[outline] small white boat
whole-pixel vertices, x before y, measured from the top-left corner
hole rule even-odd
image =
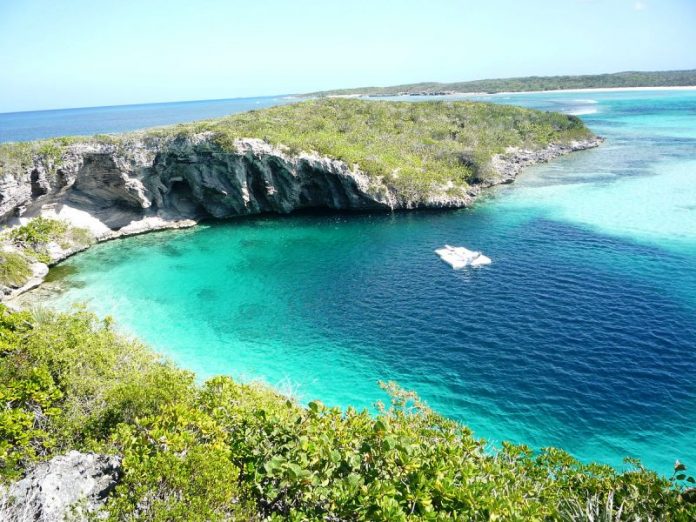
[[[442,248],[435,250],[435,252],[440,258],[454,269],[460,269],[468,266],[477,267],[491,264],[491,259],[480,252],[469,250],[463,247],[455,247],[448,245],[446,245]]]

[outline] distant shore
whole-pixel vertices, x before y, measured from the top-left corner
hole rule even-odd
[[[586,75],[534,76],[503,78],[494,78],[452,82],[440,82],[428,81],[379,87],[375,86],[368,86],[320,91],[305,93],[303,97],[360,95],[380,97],[404,95],[415,96],[462,95],[482,95],[543,92],[587,92],[645,90],[692,89],[696,88],[696,69],[690,70],[660,71],[627,71],[612,73]]]
[[[334,94],[326,95],[326,98],[344,98],[348,99],[363,98],[421,97],[425,98],[439,96],[493,96],[522,94],[567,93],[600,92],[619,92],[642,91],[692,91],[696,90],[696,85],[694,86],[663,86],[641,87],[620,87],[560,89],[521,91],[481,92],[442,92],[428,93],[424,92],[412,93],[378,94],[359,93],[343,94]]]
[[[495,93],[456,93],[456,95],[501,95],[542,93],[565,92],[606,92],[647,91],[675,91],[686,90],[684,91],[696,90],[696,85],[694,86],[664,86],[642,87],[621,87],[589,88],[565,89],[544,90],[524,91],[506,91]]]

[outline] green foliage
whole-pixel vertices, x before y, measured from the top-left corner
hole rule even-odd
[[[27,169],[33,166],[35,160],[42,162],[49,173],[55,173],[60,166],[65,150],[69,145],[86,139],[78,137],[59,137],[39,141],[0,143],[0,177],[7,175],[19,176]]]
[[[162,360],[138,343],[116,334],[110,321],[100,321],[82,309],[70,314],[13,312],[0,307],[0,478],[14,479],[28,463],[74,448],[122,454],[124,475],[106,503],[110,519],[162,521],[252,519],[293,520],[551,520],[578,519],[607,520],[689,520],[696,516],[696,505],[689,500],[685,468],[679,463],[671,481],[635,464],[630,471],[619,472],[607,466],[581,463],[559,450],[549,448],[536,453],[525,447],[506,444],[495,452],[462,425],[442,417],[393,384],[384,385],[392,400],[389,406],[379,406],[377,414],[327,407],[316,401],[304,408],[261,385],[238,383],[227,377],[217,377],[196,385],[192,375]]]
[[[32,162],[36,145],[35,142],[20,142],[16,143],[0,143],[0,178],[9,175],[19,176]]]
[[[434,102],[414,103],[336,99],[322,99],[234,115],[218,120],[179,125],[150,131],[153,136],[183,138],[202,132],[212,132],[217,146],[232,151],[237,138],[255,137],[286,148],[289,153],[314,152],[344,161],[350,165],[358,165],[371,179],[379,179],[391,186],[406,200],[420,202],[435,190],[449,184],[461,187],[478,180],[478,175],[485,171],[493,155],[503,152],[509,146],[540,148],[552,142],[565,143],[571,140],[588,138],[592,135],[578,118],[555,113],[548,113],[510,106],[469,102]]]
[[[462,93],[477,92],[495,93],[502,92],[547,91],[565,89],[596,88],[683,86],[696,86],[696,70],[681,70],[679,71],[659,71],[653,72],[631,71],[607,74],[589,75],[508,78],[502,79],[490,79],[449,83],[426,82],[385,87],[371,87],[348,89],[341,89],[311,93],[305,96],[354,95],[390,96],[405,94],[429,94],[447,92],[458,92]]]
[[[215,120],[201,121],[121,135],[99,135],[82,141],[115,147],[117,151],[136,138],[158,147],[169,140],[182,140],[208,132],[216,146],[230,152],[235,150],[235,141],[240,138],[258,138],[285,149],[289,154],[318,153],[356,165],[381,187],[384,182],[406,201],[419,204],[432,195],[453,186],[462,190],[470,183],[476,183],[490,175],[489,163],[493,155],[503,152],[509,146],[541,148],[552,142],[560,143],[591,137],[591,133],[577,117],[516,107],[470,102],[428,102],[415,104],[400,102],[371,102],[363,100],[322,99],[242,113]],[[67,146],[80,138],[58,138],[37,142],[0,145],[0,170],[18,175],[35,161],[43,161],[49,171],[59,164]]]
[[[229,449],[225,444],[225,434],[221,427],[208,415],[193,408],[188,404],[178,404],[164,409],[159,415],[136,421],[130,425],[122,424],[114,436],[123,452],[125,473],[115,496],[110,503],[109,508],[112,519],[117,520],[137,516],[138,520],[166,521],[175,520],[200,521],[225,520],[242,510],[237,501],[238,471],[229,458]]]
[[[32,271],[29,263],[25,256],[15,252],[0,251],[0,286],[13,287],[20,287],[31,277]]]
[[[60,239],[67,230],[67,224],[58,220],[41,217],[38,217],[33,219],[26,224],[12,230],[9,237],[15,242],[30,245],[43,244]]]
[[[64,221],[42,217],[38,217],[33,219],[26,224],[11,230],[8,235],[10,241],[23,250],[28,255],[44,263],[50,263],[51,259],[47,251],[48,243],[55,242],[62,248],[67,249],[73,246],[89,246],[94,240],[90,232],[85,229],[70,226]]]
[[[119,424],[134,422],[136,417],[155,413],[190,393],[193,376],[160,361],[158,357],[140,344],[116,334],[109,321],[98,321],[93,315],[81,310],[71,314],[29,313],[13,313],[0,306],[0,388],[5,414],[21,423],[34,415],[33,430],[27,430],[21,439],[3,439],[10,445],[4,450],[6,454],[21,455],[21,459],[0,458],[0,477],[16,474],[20,467],[37,455],[47,455],[49,447],[44,442],[47,432],[51,434],[49,446],[57,451],[94,445]],[[13,424],[4,424],[0,430],[15,431]],[[32,382],[32,389],[26,386],[27,379]]]

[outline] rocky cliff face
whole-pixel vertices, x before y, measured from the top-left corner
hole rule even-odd
[[[287,213],[297,209],[317,207],[356,210],[400,207],[398,196],[381,183],[372,181],[356,167],[352,168],[340,161],[309,154],[290,155],[260,140],[237,140],[235,152],[224,152],[212,144],[204,134],[190,139],[134,141],[118,145],[88,143],[71,145],[56,166],[37,158],[31,167],[17,177],[6,176],[0,183],[0,219],[11,222],[13,217],[53,213],[76,224],[87,225],[98,237],[109,236],[127,227],[137,233],[139,224],[145,230],[209,217],[222,218],[269,212]],[[464,204],[460,200],[451,204]]]
[[[323,208],[352,210],[462,207],[470,205],[482,186],[511,180],[526,163],[541,161],[575,150],[596,146],[599,142],[595,139],[563,146],[555,145],[541,151],[511,151],[494,159],[493,165],[500,175],[489,183],[467,187],[434,187],[428,195],[415,199],[403,197],[380,178],[369,177],[357,167],[326,157],[304,153],[294,155],[258,139],[237,140],[234,152],[223,151],[212,142],[209,135],[204,133],[187,138],[170,139],[136,138],[115,144],[88,141],[69,145],[56,162],[37,157],[25,171],[0,179],[0,220],[10,224],[19,217],[32,217],[40,214],[56,216],[78,226],[89,228],[98,240],[160,228],[186,226],[208,217],[222,218],[270,212],[285,213],[304,208]]]

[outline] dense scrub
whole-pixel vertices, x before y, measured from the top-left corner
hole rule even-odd
[[[551,76],[540,77],[538,76],[479,80],[448,83],[426,82],[385,87],[371,87],[325,91],[308,94],[307,96],[341,95],[362,94],[384,96],[402,94],[423,94],[447,91],[460,92],[483,92],[490,93],[505,92],[548,91],[566,89],[597,88],[640,87],[696,86],[696,70],[679,70],[677,71],[657,71],[653,72],[633,71],[606,74],[586,75]]]
[[[564,143],[593,136],[577,117],[500,105],[469,102],[429,102],[417,104],[401,102],[371,102],[362,100],[322,99],[248,112],[214,120],[209,120],[154,129],[140,133],[84,138],[84,143],[95,142],[117,147],[136,138],[154,141],[165,147],[167,140],[208,132],[213,143],[223,150],[232,151],[237,138],[258,138],[286,148],[291,153],[314,152],[357,165],[369,176],[382,179],[407,199],[419,199],[413,195],[428,194],[433,184],[461,187],[487,176],[491,156],[505,151],[508,146],[538,148],[554,143]],[[75,142],[75,138],[62,138],[37,142],[0,145],[0,172],[15,172],[34,157],[40,158],[54,169],[59,167],[63,152]]]
[[[212,131],[217,142],[224,148],[232,148],[235,139],[242,137],[260,137],[274,144],[287,146],[291,152],[305,151],[314,152],[342,160],[351,165],[356,164],[371,177],[382,177],[406,197],[427,192],[432,184],[444,185],[449,182],[461,187],[483,176],[493,155],[504,152],[507,147],[541,148],[552,142],[563,143],[593,136],[577,117],[507,106],[470,102],[430,102],[417,104],[401,102],[369,102],[360,100],[324,99],[233,115],[218,121],[172,127],[179,132]]]
[[[77,137],[60,137],[43,140],[27,142],[7,143],[0,143],[0,176],[11,175],[17,176],[27,169],[33,167],[34,159],[38,157],[42,159],[50,171],[54,172],[60,165],[63,154],[68,145],[78,142],[83,138]]]
[[[227,519],[352,520],[547,520],[575,518],[598,520],[694,519],[696,509],[684,491],[686,475],[670,481],[640,467],[620,473],[607,466],[581,464],[560,450],[548,449],[535,453],[528,448],[507,444],[495,452],[459,423],[441,417],[419,402],[418,398],[390,384],[391,406],[381,406],[376,416],[350,409],[343,411],[313,401],[305,408],[263,386],[237,383],[222,376],[197,385],[193,375],[160,359],[140,343],[115,333],[112,324],[80,310],[70,314],[16,312],[0,309],[0,479],[16,479],[30,463],[73,448],[123,454],[124,476],[106,504],[112,520],[222,520]]]

